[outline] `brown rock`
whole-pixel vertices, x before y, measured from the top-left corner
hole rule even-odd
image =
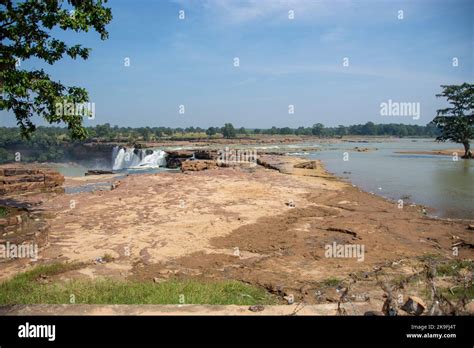
[[[17,165],[6,165],[1,167],[0,174],[4,174],[0,178],[0,194],[5,195],[9,195],[29,193],[40,191],[49,191],[64,184],[64,178],[60,173],[48,168],[39,168],[29,165],[19,164]]]
[[[215,161],[207,160],[196,160],[190,161],[192,160],[188,160],[183,162],[182,161],[181,169],[183,172],[190,171],[200,171],[209,169],[213,169],[217,168],[217,164]]]
[[[401,308],[401,309],[410,314],[419,315],[421,315],[424,311],[426,307],[426,305],[423,300],[415,296],[410,296],[406,302]]]
[[[193,151],[187,150],[177,150],[175,151],[167,151],[167,153],[168,157],[173,158],[191,158],[193,155]]]
[[[308,161],[310,162],[305,162],[296,164],[295,163],[294,168],[311,169],[317,169],[317,161]]]
[[[474,300],[470,300],[472,301],[467,304],[466,304],[465,308],[468,313],[472,315],[474,314]]]
[[[114,174],[114,172],[109,170],[88,170],[85,174],[86,176],[91,175],[101,175],[110,174]]]
[[[169,151],[167,152],[166,161],[166,166],[173,169],[178,168],[181,166],[182,162],[186,161],[188,159],[192,158],[193,154],[193,152],[188,150],[180,150],[178,151]]]
[[[22,175],[8,176],[0,177],[0,181],[1,181],[5,184],[19,183],[24,182],[40,182],[44,181],[44,175],[42,174],[32,174],[30,175]]]
[[[217,151],[209,150],[197,150],[199,151],[195,151],[194,155],[196,159],[211,160],[217,160],[218,156],[218,152]]]
[[[25,166],[22,166],[18,165],[20,166],[10,167],[12,166],[6,167],[4,169],[4,176],[10,176],[25,175],[29,175],[36,174],[40,171],[39,170],[35,168],[29,168]]]
[[[121,185],[121,182],[119,181],[115,181],[117,182],[113,182],[111,186],[111,190],[115,190],[117,188]]]
[[[264,310],[264,306],[262,305],[253,305],[248,308],[249,310],[250,311],[255,312],[259,312]]]

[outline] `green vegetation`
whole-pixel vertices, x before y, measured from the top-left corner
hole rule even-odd
[[[331,137],[341,137],[347,135],[363,136],[367,135],[394,136],[435,137],[438,133],[435,125],[422,126],[414,125],[381,124],[377,125],[370,122],[364,125],[340,126],[332,128],[325,128],[323,124],[318,124],[313,127],[301,127],[294,129],[288,127],[280,128],[273,127],[269,129],[250,129],[241,127],[237,132],[231,123],[223,127],[210,127],[206,130],[199,127],[178,128],[160,127],[144,127],[138,128],[111,126],[107,123],[93,127],[86,127],[87,135],[86,142],[114,142],[129,145],[142,141],[179,140],[185,140],[201,138],[223,138],[224,134],[228,137],[268,135],[281,135],[316,136],[320,138]],[[73,138],[66,128],[56,127],[38,127],[36,131],[30,135],[30,139],[24,139],[16,127],[0,127],[0,163],[14,162],[16,152],[21,153],[21,162],[60,162],[69,159],[68,150],[79,142]]]
[[[236,131],[234,127],[231,123],[226,123],[222,129],[222,133],[225,138],[235,138],[236,136]]]
[[[452,286],[440,289],[440,292],[450,300],[469,299],[474,299],[474,283],[472,277],[474,270],[474,262],[470,260],[454,260],[437,265],[436,270],[437,275],[441,277],[450,277]]]
[[[45,266],[40,266],[28,272],[22,273],[7,281],[0,284],[0,305],[17,304],[68,304],[73,294],[76,304],[178,304],[182,303],[191,304],[231,304],[242,305],[265,304],[277,304],[277,299],[261,289],[253,287],[237,281],[222,281],[170,280],[159,283],[131,281],[123,281],[107,279],[89,280],[74,280],[46,283],[40,281],[64,272],[82,267],[82,265],[74,264],[54,264]]]
[[[418,259],[422,262],[432,263],[435,262],[444,260],[444,255],[443,255],[439,253],[425,253],[425,254],[418,257]]]
[[[0,205],[0,218],[3,218],[7,216],[8,214],[8,209],[5,207],[1,207]]]
[[[446,108],[437,110],[437,115],[432,122],[440,129],[441,133],[437,138],[438,141],[450,141],[463,144],[465,151],[463,158],[469,159],[473,157],[470,147],[470,139],[474,138],[474,85],[466,83],[460,85],[442,85],[443,92],[436,97],[445,97],[453,107]]]
[[[217,128],[213,127],[209,127],[206,131],[206,135],[210,136],[211,137],[216,135],[218,130]]]
[[[51,33],[58,33],[59,29],[64,30],[72,30],[76,32],[88,32],[91,28],[98,32],[102,40],[108,39],[108,33],[104,28],[112,19],[111,10],[102,5],[108,0],[90,1],[69,0],[65,1],[48,1],[26,0],[22,1],[4,0],[2,4],[2,10],[0,14],[0,38],[1,42],[0,69],[0,88],[3,94],[0,100],[0,110],[11,110],[14,114],[23,136],[28,137],[36,128],[32,120],[33,116],[38,115],[51,124],[64,122],[70,131],[73,138],[82,139],[86,137],[86,130],[82,127],[83,115],[62,107],[58,109],[57,105],[77,105],[88,101],[88,94],[85,89],[78,87],[67,87],[56,81],[51,80],[44,70],[27,70],[21,69],[21,62],[30,58],[42,60],[51,65],[58,61],[65,55],[73,59],[80,58],[85,59],[89,57],[90,49],[78,45],[68,46],[65,42],[51,36]]]
[[[465,298],[469,299],[473,299],[474,297],[474,284],[471,282],[469,286],[467,287],[460,285],[449,288],[445,288],[441,289],[441,293],[447,298],[450,300],[459,300]]]
[[[102,256],[102,260],[107,263],[110,262],[112,262],[114,260],[113,256],[107,253]]]
[[[452,261],[440,264],[436,266],[437,275],[442,276],[455,276],[459,275],[459,271],[462,269],[466,269],[470,272],[474,272],[474,263],[473,261],[465,260],[456,260]]]
[[[438,292],[449,300],[455,300],[474,299],[474,283],[472,277],[474,270],[474,262],[470,260],[444,260],[440,255],[429,255],[425,260],[430,263],[435,265],[435,284],[438,284]],[[424,297],[428,300],[431,296],[431,289],[428,285],[422,292]],[[446,284],[451,284],[447,288]]]
[[[334,287],[339,285],[343,281],[340,279],[335,277],[331,277],[326,279],[321,282],[321,285],[328,287]]]

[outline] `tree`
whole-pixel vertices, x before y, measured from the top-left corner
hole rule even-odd
[[[280,129],[279,134],[284,135],[289,135],[294,133],[292,129],[288,127],[284,127]]]
[[[236,132],[234,126],[231,124],[233,123],[226,123],[223,128],[222,131],[223,136],[226,138],[235,138],[236,136]]]
[[[95,128],[95,132],[97,136],[97,137],[107,139],[107,141],[110,136],[111,130],[110,124],[108,123],[106,123],[102,125],[97,125]]]
[[[0,100],[0,110],[12,110],[15,116],[22,135],[28,138],[36,128],[31,118],[35,115],[42,117],[49,123],[66,123],[73,139],[84,139],[87,134],[85,129],[82,125],[83,113],[69,107],[58,108],[58,105],[79,105],[88,101],[88,94],[85,89],[78,87],[66,87],[59,82],[53,81],[43,69],[30,71],[20,69],[22,61],[32,58],[37,58],[43,60],[51,65],[62,58],[64,54],[75,60],[78,56],[86,60],[89,56],[90,49],[77,45],[69,46],[64,42],[55,38],[51,37],[51,33],[58,28],[63,30],[88,31],[91,27],[100,34],[102,40],[108,39],[108,33],[104,28],[112,19],[111,9],[103,6],[108,0],[66,0],[49,1],[27,0],[23,1],[3,0],[0,6],[0,84],[3,94]]]
[[[342,137],[346,135],[347,135],[347,128],[343,125],[339,125],[336,131],[336,134],[341,137]]]
[[[206,130],[206,134],[210,137],[211,137],[217,134],[217,129],[214,127],[210,127]]]
[[[473,158],[470,148],[470,139],[474,138],[474,84],[463,83],[462,85],[442,85],[443,93],[435,95],[438,97],[445,97],[452,106],[442,109],[437,110],[437,115],[431,123],[437,126],[441,133],[435,140],[444,142],[448,140],[457,143],[463,144],[465,152],[463,158]]]
[[[324,125],[320,123],[316,123],[318,124],[314,124],[312,130],[312,134],[316,136],[322,136],[324,128]]]
[[[363,134],[368,135],[376,135],[376,128],[374,123],[369,121],[362,127],[362,130]]]
[[[241,127],[238,132],[239,134],[246,135],[248,134],[247,130],[243,127]]]

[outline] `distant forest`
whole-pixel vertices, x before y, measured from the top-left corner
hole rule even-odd
[[[113,126],[107,123],[93,127],[87,127],[88,137],[84,142],[117,142],[127,144],[134,144],[138,142],[158,141],[167,139],[176,140],[194,139],[198,138],[205,139],[248,137],[259,135],[285,135],[312,136],[322,138],[352,136],[383,136],[406,137],[426,137],[433,138],[438,135],[438,129],[433,125],[421,126],[417,125],[395,124],[375,124],[370,121],[365,124],[353,125],[349,126],[327,127],[320,123],[315,124],[311,127],[290,128],[290,127],[262,129],[236,128],[228,122],[222,127],[210,127],[206,129],[198,127],[179,128],[159,127],[143,127],[137,128]],[[0,127],[0,163],[14,161],[14,153],[10,150],[20,148],[29,148],[39,150],[39,155],[21,159],[25,161],[61,161],[64,157],[64,151],[62,147],[67,143],[75,143],[79,141],[72,141],[67,128],[61,127],[38,127],[29,140],[21,137],[18,127]]]

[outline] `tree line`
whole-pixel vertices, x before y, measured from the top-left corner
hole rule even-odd
[[[425,126],[400,124],[375,124],[371,121],[367,123],[347,126],[327,127],[320,123],[315,124],[311,127],[305,127],[301,126],[296,128],[286,127],[256,128],[234,127],[232,123],[227,123],[223,126],[210,127],[206,128],[196,127],[177,128],[163,127],[126,127],[112,126],[108,123],[91,127],[85,127],[88,136],[82,141],[119,142],[150,141],[165,139],[196,138],[202,137],[213,138],[231,138],[255,135],[291,135],[324,137],[365,136],[426,137],[435,137],[439,135],[436,125],[430,124]],[[59,144],[65,141],[75,141],[66,127],[40,126],[30,139],[23,138],[16,127],[0,127],[0,148],[11,144],[21,142],[33,144]]]
[[[86,127],[86,140],[75,140],[66,127],[39,126],[29,139],[22,137],[21,133],[17,127],[0,127],[0,163],[11,162],[15,160],[15,152],[19,150],[22,154],[22,161],[34,161],[47,162],[62,161],[66,159],[67,147],[77,143],[90,142],[114,142],[132,145],[141,142],[148,142],[164,140],[209,139],[247,137],[262,135],[287,135],[312,136],[316,138],[341,137],[351,135],[362,136],[369,135],[405,137],[411,136],[418,137],[436,137],[438,132],[435,126],[431,125],[424,126],[396,124],[375,124],[369,121],[365,124],[333,127],[326,127],[319,123],[309,127],[301,127],[295,128],[285,127],[281,128],[273,127],[265,129],[241,128],[235,128],[231,123],[227,123],[222,127],[208,127],[207,129],[199,127],[176,128],[164,127],[141,127],[137,128],[113,126],[107,123],[93,127]]]

